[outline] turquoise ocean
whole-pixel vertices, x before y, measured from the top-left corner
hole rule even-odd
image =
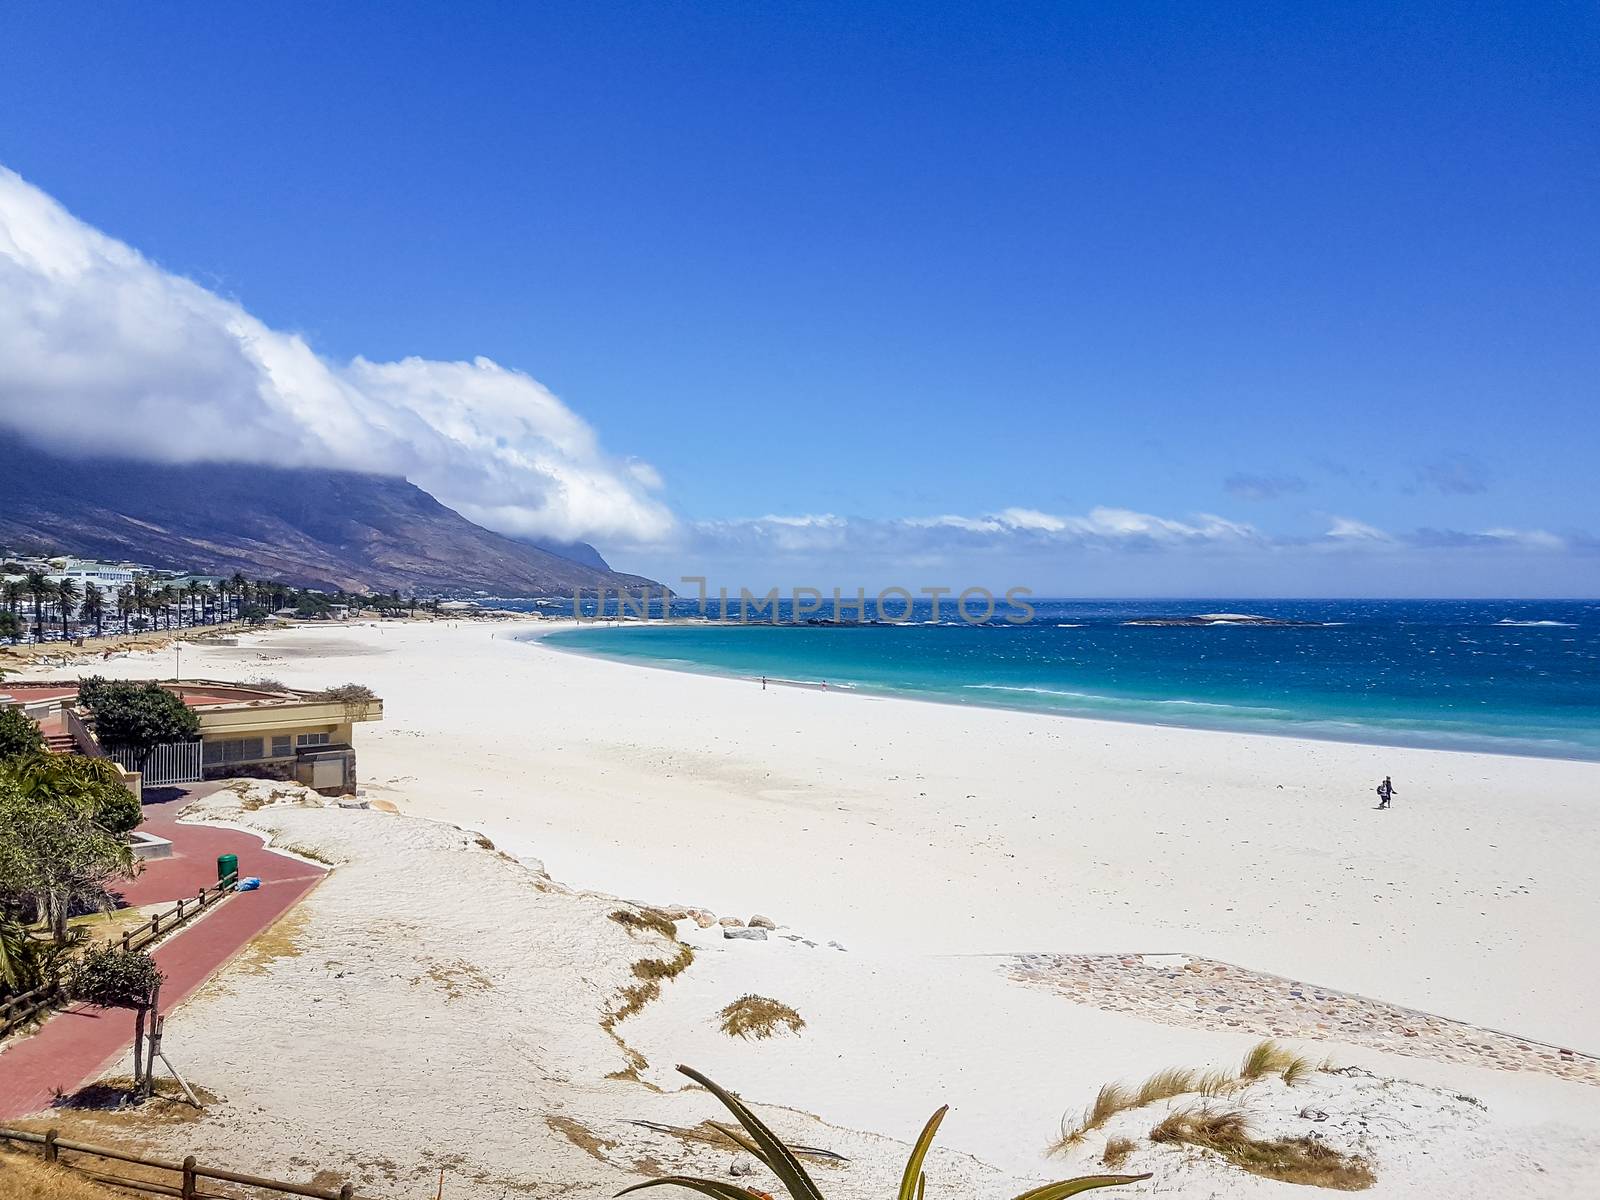
[[[1375,743],[1600,760],[1600,601],[1265,601],[1035,600],[1029,621],[1013,624],[1006,609],[980,625],[960,621],[948,600],[937,615],[923,602],[904,621],[848,624],[728,624],[717,622],[596,624],[550,636],[555,648],[667,668],[802,683],[940,701],[1190,727],[1253,731]],[[1205,614],[1244,614],[1289,622],[1279,626],[1205,620]],[[1201,619],[1198,624],[1141,624],[1173,618]]]

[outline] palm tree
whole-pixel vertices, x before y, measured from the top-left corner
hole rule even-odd
[[[0,598],[7,607],[11,615],[15,617],[21,600],[26,593],[26,588],[24,583],[20,581],[8,580],[0,588]]]
[[[70,618],[76,611],[80,594],[78,585],[71,577],[65,577],[56,584],[56,595],[61,619],[62,639],[66,640],[68,633],[68,623]]]
[[[135,607],[133,587],[126,585],[118,588],[116,594],[116,605],[117,611],[122,621],[122,631],[125,636],[129,631],[129,618]]]
[[[215,609],[213,602],[216,597],[216,590],[208,585],[202,584],[200,588],[200,598],[202,618],[206,623],[212,623],[216,618]]]
[[[44,598],[51,594],[54,584],[39,571],[28,571],[23,585],[32,599],[35,633],[35,641],[43,641],[42,606]]]
[[[192,626],[198,623],[196,615],[197,602],[203,585],[197,580],[192,579],[185,587],[188,601],[190,624]]]
[[[86,582],[84,586],[81,611],[83,622],[94,621],[95,637],[101,636],[103,619],[105,612],[104,594],[99,586],[92,582]]]
[[[249,582],[241,571],[236,571],[229,582],[235,599],[234,618],[237,620],[241,614],[247,600],[249,588]]]
[[[150,609],[150,587],[149,582],[144,576],[138,576],[132,584],[132,593],[133,607],[136,618],[143,620],[144,614]]]

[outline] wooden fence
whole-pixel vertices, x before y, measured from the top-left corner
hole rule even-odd
[[[55,1128],[42,1133],[0,1127],[0,1140],[40,1146],[46,1162],[61,1162],[60,1155],[64,1152],[142,1166],[177,1176],[171,1183],[134,1179],[107,1174],[77,1163],[66,1164],[98,1182],[185,1200],[236,1200],[234,1194],[200,1191],[202,1180],[236,1184],[265,1191],[320,1200],[356,1200],[353,1184],[347,1183],[336,1189],[286,1182],[200,1165],[192,1154],[178,1162],[137,1155],[118,1149],[74,1142],[60,1138]]]
[[[149,945],[159,937],[180,927],[236,889],[238,879],[237,872],[232,872],[214,885],[199,889],[194,898],[180,897],[171,910],[154,913],[149,920],[121,935],[121,947],[124,951],[139,950]]]
[[[238,877],[235,871],[215,884],[198,890],[196,896],[180,898],[172,909],[153,914],[148,920],[121,934],[120,944],[124,951],[142,950],[162,936],[174,931],[236,889]],[[0,1037],[25,1024],[41,1012],[54,1006],[65,997],[59,982],[52,983],[0,1002]]]
[[[28,1023],[36,1014],[52,1006],[61,998],[61,988],[59,982],[52,982],[0,1002],[0,1038],[12,1030]]]

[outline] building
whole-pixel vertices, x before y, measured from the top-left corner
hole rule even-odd
[[[200,742],[159,748],[143,762],[129,762],[124,755],[112,755],[125,767],[143,772],[145,786],[242,776],[296,781],[330,796],[355,791],[357,783],[354,725],[383,719],[383,700],[355,693],[345,695],[205,680],[159,681],[194,711],[200,726]],[[95,738],[91,715],[77,704],[76,686],[69,683],[7,681],[0,689],[0,703],[20,706],[42,726],[51,749],[108,757]]]

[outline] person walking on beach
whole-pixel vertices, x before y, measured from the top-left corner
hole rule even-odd
[[[1379,798],[1378,810],[1386,809],[1390,807],[1395,790],[1390,777],[1386,776],[1376,790]]]

